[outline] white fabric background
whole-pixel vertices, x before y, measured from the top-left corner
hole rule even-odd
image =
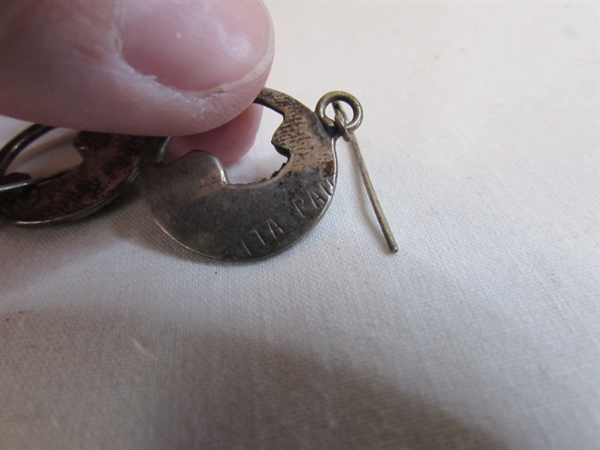
[[[250,264],[223,264],[185,252],[157,229],[136,189],[113,206],[86,221],[43,229],[0,228],[0,448],[5,449],[445,449],[590,450],[599,448],[599,264],[598,241],[599,7],[597,2],[448,2],[268,2],[276,27],[277,52],[269,85],[311,106],[328,90],[346,89],[362,101],[366,117],[357,135],[401,250],[395,256],[386,253],[347,146],[338,142],[340,173],[334,202],[322,222],[299,244],[272,259]],[[231,170],[243,178],[258,166],[273,129],[266,123],[255,150]],[[4,143],[24,125],[3,117],[0,136]]]

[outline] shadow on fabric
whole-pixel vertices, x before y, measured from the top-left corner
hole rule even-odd
[[[416,450],[447,449],[503,450],[506,446],[423,399],[402,390],[386,379],[351,366],[344,357],[325,360],[307,351],[249,338],[235,332],[226,332],[158,321],[156,317],[85,310],[40,309],[36,311],[17,311],[0,317],[0,348],[3,358],[0,373],[2,398],[0,440],[8,448],[30,448],[193,449],[411,449]]]

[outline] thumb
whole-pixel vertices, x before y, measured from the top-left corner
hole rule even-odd
[[[239,2],[199,1],[143,1],[109,0],[94,2],[79,0],[2,0],[0,19],[0,113],[22,119],[62,127],[139,135],[189,135],[218,127],[239,115],[256,97],[267,78],[273,55],[273,31],[268,13],[260,0]]]

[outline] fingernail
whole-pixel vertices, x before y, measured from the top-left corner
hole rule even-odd
[[[178,1],[126,1],[123,6],[123,17],[120,33],[122,44],[122,59],[139,73],[153,78],[161,84],[182,91],[191,91],[201,96],[220,91],[229,91],[254,81],[269,69],[273,52],[273,39],[270,18],[262,2]]]

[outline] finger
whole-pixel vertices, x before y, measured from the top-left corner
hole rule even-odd
[[[237,2],[196,1],[192,2],[107,0],[99,2],[60,0],[41,2],[37,0],[3,0],[0,18],[0,112],[20,119],[69,128],[142,135],[189,135],[219,127],[241,113],[256,97],[266,80],[273,55],[273,32],[268,14],[260,0]]]
[[[221,161],[226,165],[235,161],[242,157],[253,145],[262,114],[263,107],[258,105],[252,105],[238,116],[224,125],[215,129],[199,134],[174,139],[169,148],[169,153],[166,160],[168,162],[178,158],[190,151],[195,149],[204,150],[217,155]]]

